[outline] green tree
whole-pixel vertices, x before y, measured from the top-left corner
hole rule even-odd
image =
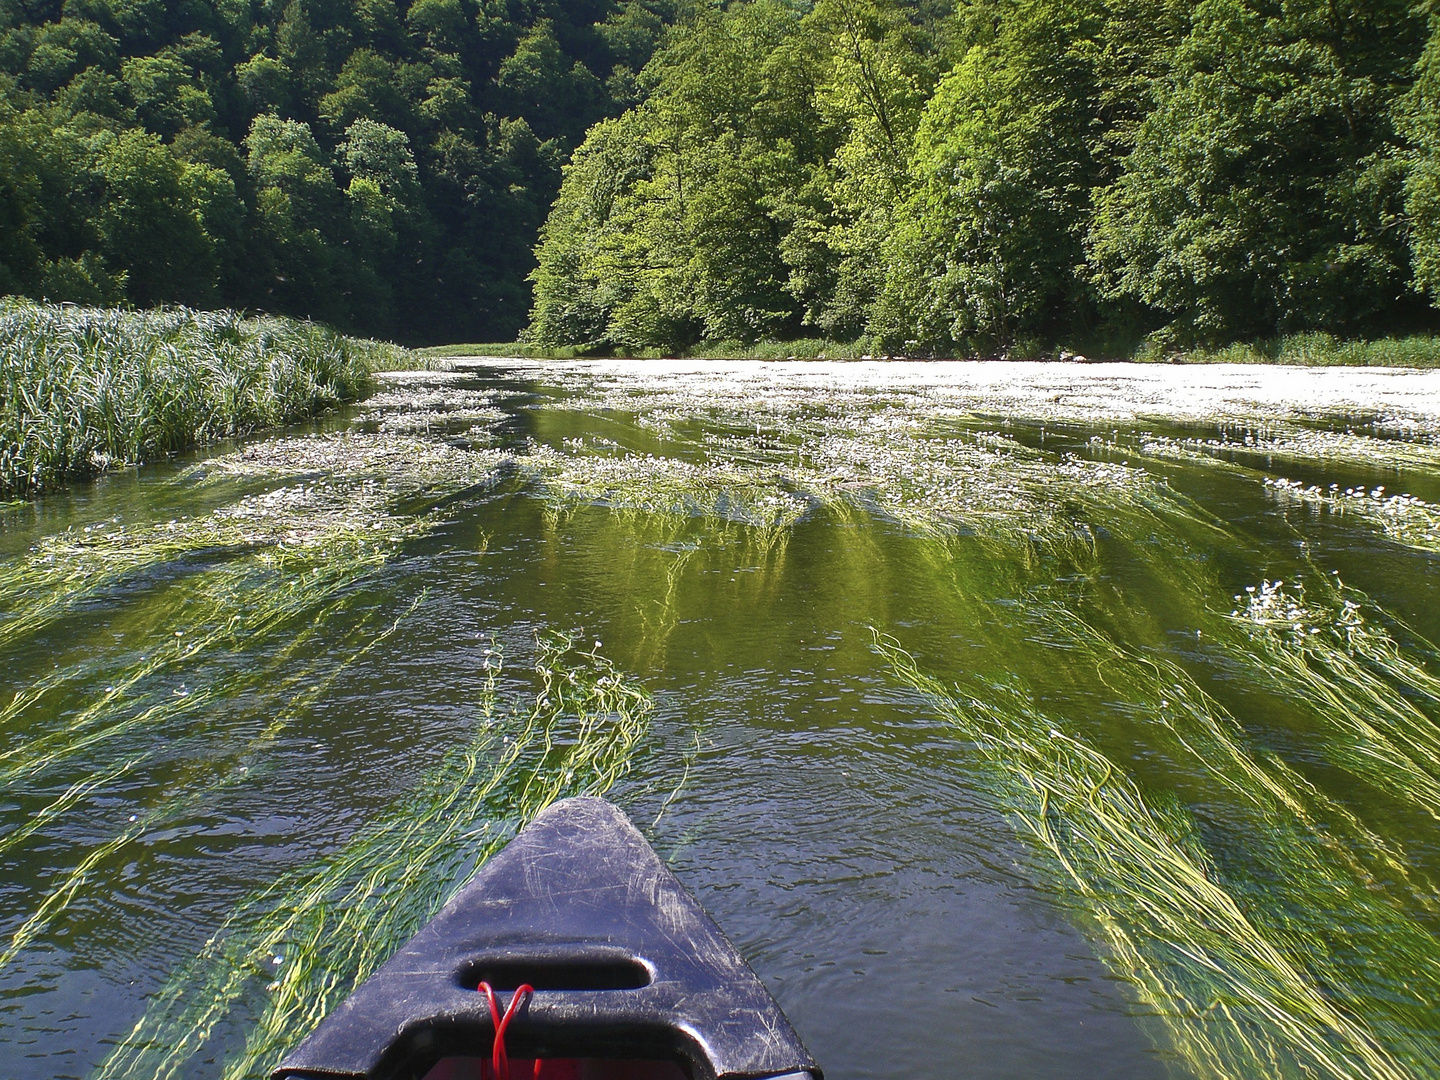
[[[1430,36],[1417,66],[1417,79],[1407,95],[1397,103],[1397,113],[1401,127],[1413,146],[1405,183],[1405,211],[1409,221],[1409,236],[1414,287],[1440,302],[1440,16],[1431,15]]]
[[[0,287],[66,299],[117,300],[131,293],[161,300],[200,299],[320,316],[353,328],[417,337],[501,338],[515,334],[527,318],[533,241],[560,183],[560,165],[591,123],[639,99],[638,76],[675,12],[670,0],[271,0],[247,5],[231,0],[0,0],[0,92],[7,128],[0,142]],[[408,148],[399,172],[372,169],[358,152],[367,131]],[[169,274],[155,244],[172,244],[172,264],[200,269]],[[147,170],[153,199],[148,201],[141,174]]]
[[[896,212],[893,231],[885,242],[886,285],[870,326],[889,348],[1009,354],[1016,346],[1060,335],[1087,306],[1073,271],[1083,258],[1082,239],[1089,222],[1090,191],[1098,176],[1092,150],[1098,98],[1093,69],[1075,45],[1095,38],[1099,20],[1079,5],[1043,0],[1024,0],[1004,7],[999,29],[989,43],[973,45],[925,106],[910,167],[914,191]]]
[[[1405,297],[1408,261],[1401,226],[1402,174],[1390,110],[1408,81],[1423,40],[1423,24],[1404,0],[1352,3],[1308,1],[1272,8],[1244,0],[1203,0],[1154,109],[1140,124],[1121,176],[1102,195],[1090,239],[1090,258],[1099,286],[1111,298],[1136,300],[1154,310],[1171,340],[1212,342],[1312,329],[1348,335],[1379,328]]]
[[[332,169],[308,125],[265,114],[256,118],[245,141],[248,152],[248,170],[255,186],[261,240],[273,264],[266,293],[280,309],[338,321],[348,313],[333,279],[337,258],[332,239],[340,230],[343,200]]]
[[[214,302],[218,268],[213,239],[207,234],[192,195],[204,184],[198,177],[187,183],[186,170],[154,134],[130,129],[116,136],[107,132],[95,138],[96,159],[95,170],[102,191],[96,220],[100,241],[100,253],[108,266],[125,268],[127,297],[138,306],[152,306],[174,298],[196,306]]]
[[[816,136],[826,128],[813,102],[818,54],[804,45],[806,32],[800,15],[778,0],[757,0],[722,13],[701,11],[692,23],[672,33],[642,77],[651,86],[647,102],[617,121],[597,125],[574,157],[539,245],[532,336],[548,342],[570,334],[631,349],[680,347],[703,337],[751,340],[799,331],[803,314],[781,251],[787,224],[785,192],[804,182],[827,148]]]
[[[184,126],[207,123],[215,119],[215,111],[208,91],[196,81],[191,71],[174,51],[166,50],[156,55],[125,59],[122,65],[122,79],[129,92],[141,119],[148,129],[163,136],[172,136]]]

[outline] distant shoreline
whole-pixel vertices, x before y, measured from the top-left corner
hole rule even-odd
[[[1440,337],[1416,336],[1359,341],[1341,341],[1315,333],[1256,343],[1243,343],[1214,348],[1170,351],[1140,349],[1130,356],[1107,355],[1097,349],[1094,355],[1062,348],[1032,356],[984,357],[878,356],[852,343],[827,342],[816,339],[745,346],[732,342],[704,343],[675,354],[648,349],[627,355],[588,346],[547,347],[520,342],[456,344],[421,348],[414,351],[427,358],[488,357],[545,360],[608,359],[660,360],[673,359],[746,360],[800,360],[890,362],[1006,362],[1090,364],[1101,363],[1130,363],[1150,365],[1195,365],[1244,364],[1295,367],[1409,368],[1419,370],[1440,368]]]

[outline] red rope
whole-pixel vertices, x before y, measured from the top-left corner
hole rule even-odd
[[[482,981],[477,986],[477,991],[483,993],[486,997],[495,1030],[492,1053],[492,1065],[496,1080],[510,1080],[508,1056],[505,1045],[505,1031],[523,1000],[534,994],[534,988],[527,983],[517,987],[502,1017],[494,991],[488,982]],[[535,1076],[539,1074],[540,1058],[535,1061]]]

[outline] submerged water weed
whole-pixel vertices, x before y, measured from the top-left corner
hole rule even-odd
[[[346,435],[278,438],[206,461],[196,469],[212,476],[298,479],[302,481],[254,493],[204,516],[133,526],[105,521],[44,538],[24,556],[0,564],[0,647],[35,633],[106,589],[144,569],[203,554],[215,561],[246,555],[274,568],[302,571],[310,564],[350,564],[358,569],[389,556],[401,542],[427,531],[434,522],[424,514],[425,505],[472,487],[493,484],[508,456],[492,450],[461,450],[442,443],[405,437]]]
[[[78,863],[60,876],[38,906],[15,931],[0,953],[0,968],[4,968],[47,929],[114,854],[153,830],[172,824],[211,799],[222,789],[245,781],[252,773],[252,764],[263,764],[264,754],[295,718],[323,696],[354,663],[385,642],[416,608],[418,600],[389,627],[331,663],[317,679],[313,670],[283,677],[267,688],[286,700],[256,736],[237,744],[231,736],[222,740],[219,750],[188,766],[181,777],[166,787],[179,792],[132,816],[128,824],[107,841],[90,849]],[[156,754],[153,750],[138,753],[72,787],[5,840],[7,847],[27,838],[92,792],[99,792]],[[273,664],[252,672],[240,682],[252,689],[270,684],[279,665]],[[227,688],[234,693],[247,687],[242,684]],[[148,718],[142,714],[135,722]]]
[[[354,421],[361,427],[375,426],[379,432],[401,434],[424,433],[443,433],[460,426],[468,426],[470,430],[482,430],[504,419],[507,414],[494,406],[501,396],[494,392],[446,385],[446,381],[420,382],[409,380],[392,389],[383,390],[366,398],[364,411]]]
[[[1139,441],[1139,451],[1150,456],[1183,459],[1212,458],[1221,461],[1253,462],[1256,468],[1272,468],[1276,463],[1341,465],[1352,468],[1433,471],[1440,468],[1440,445],[1421,437],[1407,439],[1374,437],[1355,433],[1285,425],[1268,425],[1261,429],[1251,428],[1214,438],[1179,438],[1144,436]]]
[[[1229,620],[1245,637],[1228,648],[1233,661],[1245,665],[1256,682],[1289,700],[1306,703],[1325,738],[1328,758],[1375,787],[1440,819],[1440,677],[1408,658],[1392,635],[1364,613],[1368,600],[1356,590],[1322,578],[1308,590],[1303,582],[1264,581],[1239,595]],[[1420,645],[1436,656],[1435,648],[1422,641]]]
[[[561,453],[543,445],[519,459],[519,465],[542,485],[542,491],[560,515],[569,507],[587,503],[603,504],[617,513],[681,519],[703,517],[749,526],[773,538],[785,533],[811,509],[811,501],[786,487],[781,477],[772,472],[723,462],[699,464],[675,458],[640,455],[610,455]]]
[[[493,482],[497,471],[511,456],[496,450],[460,448],[439,440],[390,433],[378,434],[352,431],[346,432],[277,438],[249,444],[236,453],[208,459],[196,467],[198,472],[222,476],[321,477],[332,484],[367,482],[390,499],[411,499],[425,494],[442,496],[477,485]]]
[[[692,447],[695,462],[623,456],[584,458],[575,488],[580,498],[604,498],[609,474],[623,504],[642,510],[692,512],[717,500],[714,489],[724,490],[730,503],[762,510],[742,515],[757,520],[782,497],[795,501],[793,513],[776,515],[767,527],[788,529],[803,516],[806,505],[851,503],[929,535],[965,533],[1015,549],[1016,545],[1081,563],[1093,561],[1096,523],[1120,513],[1152,527],[1162,522],[1212,530],[1221,526],[1144,469],[1028,447],[1008,434],[967,425],[955,411],[927,396],[806,393],[766,386],[750,394],[724,396],[687,387],[565,398],[546,407],[570,409],[585,406],[624,408],[640,423],[649,417],[676,443]],[[647,482],[663,493],[651,503],[645,496]],[[698,437],[688,434],[698,423],[704,427]],[[546,449],[553,461],[569,460]]]
[[[1119,466],[1094,465],[1071,458],[1058,459],[989,433],[957,439],[880,433],[868,425],[859,430],[827,435],[802,448],[794,478],[883,514],[922,534],[939,535],[961,532],[1004,544],[1062,552],[1083,561],[1093,554],[1093,535],[1077,505],[1086,492],[1097,493],[1128,485],[1132,490],[1147,483],[1142,474]]]
[[[466,365],[473,371],[501,368],[509,378],[527,375],[568,395],[567,407],[632,411],[641,403],[655,402],[657,415],[693,416],[743,400],[759,409],[794,411],[840,403],[848,408],[889,402],[928,416],[1069,422],[1081,425],[1159,420],[1248,424],[1365,414],[1385,417],[1389,426],[1426,434],[1440,432],[1440,408],[1436,404],[1437,380],[1432,372],[1347,371],[1341,379],[1330,372],[1269,367],[1219,372],[1202,366],[1012,362],[945,363],[909,362],[814,363],[628,360],[529,361],[514,358]]]
[[[1128,666],[1137,684],[1155,678],[1165,696],[1151,705],[1177,748],[1223,782],[1233,801],[1248,808],[1247,833],[1259,828],[1278,875],[1294,874],[1289,891],[1227,884],[1202,841],[1197,825],[1175,800],[1148,796],[1124,769],[1040,708],[1015,684],[972,681],[951,687],[921,672],[913,658],[892,639],[877,635],[877,646],[901,683],[926,696],[942,717],[967,739],[991,793],[1059,873],[1058,883],[1107,943],[1110,962],[1161,1019],[1180,1058],[1200,1077],[1411,1077],[1434,1063],[1434,1048],[1411,1022],[1436,980],[1425,972],[1439,959],[1433,935],[1407,921],[1348,857],[1344,844],[1321,843],[1292,774],[1245,751],[1238,728],[1171,666]],[[1363,941],[1356,964],[1333,962],[1331,939],[1342,927]],[[1375,969],[1378,948],[1405,961],[1391,984]],[[1307,924],[1291,904],[1309,905],[1318,886],[1332,900]],[[1399,986],[1409,999],[1406,1008],[1376,1008],[1376,1000]]]
[[[0,711],[0,790],[16,782],[31,780],[53,766],[131,731],[166,740],[174,735],[168,724],[235,694],[241,686],[254,683],[259,673],[250,667],[220,667],[199,685],[185,677],[208,662],[257,649],[277,666],[322,631],[325,618],[335,616],[347,590],[384,562],[383,552],[327,549],[328,558],[318,567],[272,566],[258,560],[220,566],[183,585],[175,599],[164,597],[139,615],[150,626],[150,618],[170,629],[168,637],[147,646],[143,656],[128,650],[114,657],[102,653],[62,666],[19,692]],[[48,699],[66,696],[58,723]]]
[[[348,338],[315,324],[273,317],[248,318],[232,311],[202,312],[179,308],[143,312],[59,306],[9,298],[0,305],[0,494],[36,494],[73,476],[90,475],[117,464],[141,462],[211,440],[293,421],[358,396],[368,383],[374,365],[394,363],[397,348]]]
[[[1336,483],[1324,488],[1282,478],[1266,477],[1263,483],[1277,500],[1341,516],[1350,516],[1379,527],[1386,536],[1398,543],[1422,550],[1440,553],[1440,504],[1431,503],[1407,494],[1387,494],[1383,486],[1371,488],[1353,487],[1342,489]]]
[[[318,562],[353,566],[358,570],[385,560],[400,541],[423,528],[421,519],[380,518],[333,504],[321,509],[315,492],[281,490],[266,495],[251,497],[209,516],[127,528],[109,521],[45,538],[21,558],[0,564],[0,604],[7,610],[0,626],[0,647],[8,647],[37,633],[111,587],[145,569],[204,554],[219,564],[237,559],[275,570],[300,572]]]
[[[288,873],[240,904],[192,962],[174,975],[97,1074],[101,1078],[171,1077],[201,1054],[223,1054],[225,1078],[265,1076],[277,1060],[412,934],[522,825],[552,801],[570,795],[603,793],[628,771],[636,747],[648,728],[653,701],[594,649],[584,650],[568,635],[541,639],[535,666],[538,685],[532,702],[503,709],[497,702],[498,653],[483,671],[479,719],[471,743],[449,753],[417,786],[334,854]],[[248,1017],[244,1047],[215,1045],[217,1030],[238,1016]]]

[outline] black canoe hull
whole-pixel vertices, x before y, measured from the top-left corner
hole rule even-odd
[[[478,1078],[493,1043],[494,1028],[486,999],[475,987],[484,979],[505,1003],[522,982],[535,988],[508,1026],[505,1042],[514,1067],[527,1059],[543,1058],[540,1079],[623,1080],[755,1080],[766,1077],[819,1080],[820,1071],[759,979],[620,810],[598,797],[558,801],[539,815],[424,927],[289,1055],[273,1075],[275,1080],[325,1077],[376,1080]]]

